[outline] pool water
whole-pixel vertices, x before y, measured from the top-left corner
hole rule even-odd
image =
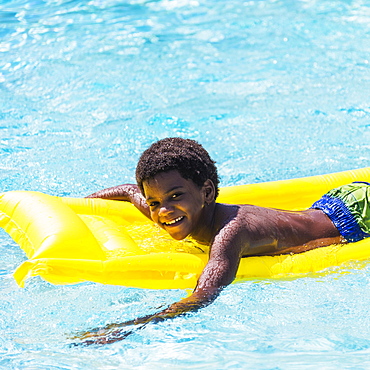
[[[370,164],[370,6],[365,0],[257,0],[253,1],[185,0],[91,0],[0,0],[0,191],[34,190],[60,196],[83,196],[105,187],[134,181],[134,170],[139,154],[153,141],[169,136],[194,138],[204,145],[217,162],[223,186],[292,178],[364,167]],[[9,369],[368,369],[370,365],[370,329],[369,308],[370,268],[368,262],[352,263],[323,275],[307,276],[299,279],[251,281],[227,287],[213,304],[197,313],[155,325],[148,325],[120,342],[104,346],[70,347],[71,336],[79,331],[148,314],[183,297],[184,291],[153,291],[87,283],[71,286],[54,286],[34,277],[23,289],[18,288],[12,276],[13,271],[26,257],[4,231],[0,230],[0,368]]]

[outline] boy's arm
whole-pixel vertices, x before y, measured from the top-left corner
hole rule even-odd
[[[124,184],[109,188],[98,191],[92,194],[87,196],[86,198],[99,198],[113,200],[126,201],[130,202],[137,208],[147,217],[151,219],[150,215],[150,211],[145,199],[142,194],[138,186],[133,184]]]
[[[227,229],[216,237],[211,249],[209,261],[203,270],[196,287],[192,294],[188,297],[170,305],[168,308],[150,317],[139,318],[134,321],[140,323],[154,320],[159,321],[169,318],[175,317],[191,311],[195,311],[212,303],[217,297],[223,288],[232,283],[236,275],[241,256],[242,244],[238,240],[239,238],[236,231],[227,235]]]
[[[211,249],[210,258],[199,279],[196,287],[194,291],[190,296],[172,304],[166,309],[154,314],[134,319],[123,323],[115,324],[111,324],[99,330],[91,332],[86,332],[77,338],[85,340],[85,344],[101,344],[115,342],[123,339],[135,331],[133,330],[126,331],[122,328],[133,325],[142,324],[138,329],[144,327],[147,323],[151,322],[155,323],[179,316],[191,311],[195,311],[212,303],[224,287],[231,283],[234,279],[236,274],[240,259],[240,247],[237,243],[232,246],[229,241],[224,239],[222,244],[215,241]],[[221,240],[223,238],[216,238]]]

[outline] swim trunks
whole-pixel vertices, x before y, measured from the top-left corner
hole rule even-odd
[[[340,233],[348,242],[355,242],[370,237],[370,184],[365,182],[355,182],[350,184],[341,186],[332,190],[327,193],[319,200],[314,203],[311,208],[320,209],[329,217]]]

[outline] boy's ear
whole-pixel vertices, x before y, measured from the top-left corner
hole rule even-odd
[[[208,179],[207,179],[204,184],[203,187],[205,198],[205,203],[209,204],[215,201],[215,195],[216,189],[215,191],[215,186],[212,180]]]

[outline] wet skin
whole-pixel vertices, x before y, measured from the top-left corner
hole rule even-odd
[[[175,239],[180,240],[189,236],[200,243],[211,245],[211,254],[217,250],[236,250],[239,257],[255,255],[266,255],[286,253],[290,252],[297,253],[328,244],[343,242],[337,230],[330,220],[322,211],[314,209],[294,212],[248,205],[232,205],[213,203],[214,187],[211,181],[207,181],[201,189],[190,180],[186,180],[176,170],[160,174],[144,183],[144,192],[151,219],[170,234]]]
[[[221,290],[234,280],[241,257],[257,255],[269,255],[289,253],[298,253],[315,248],[344,242],[338,231],[327,216],[321,210],[290,211],[246,205],[229,205],[215,202],[215,187],[211,180],[207,180],[201,188],[191,180],[184,179],[176,170],[161,173],[143,183],[144,192],[143,196],[136,185],[126,184],[100,191],[89,196],[111,199],[130,201],[148,217],[169,233],[174,239],[179,240],[190,237],[200,243],[211,246],[209,260],[198,280],[197,285],[191,296],[171,305],[166,309],[156,314],[129,321],[126,325],[137,324],[145,324],[151,321],[156,322],[204,307],[213,301]],[[119,340],[116,335],[117,329],[123,327],[126,323],[109,325],[109,328],[97,334],[86,333],[82,338],[96,337],[96,343],[106,342],[109,331],[115,329],[114,341]],[[127,336],[127,331],[122,338]]]

